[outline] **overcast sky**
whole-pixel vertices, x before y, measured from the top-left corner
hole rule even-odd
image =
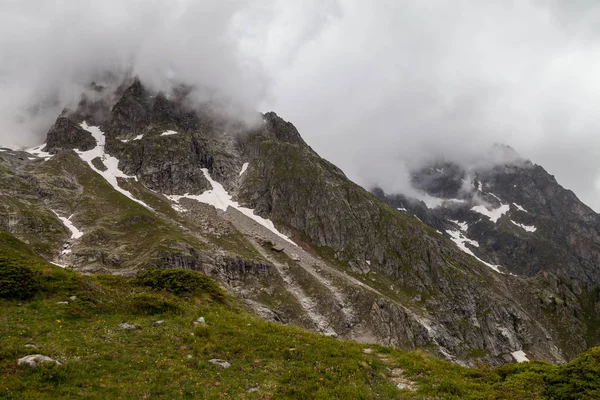
[[[406,166],[439,155],[462,161],[484,153],[492,143],[505,143],[546,169],[593,208],[600,210],[600,52],[600,1],[502,0],[443,1],[277,0],[236,1],[232,0],[103,0],[1,0],[0,5],[0,140],[13,146],[38,143],[56,108],[75,99],[82,83],[103,70],[131,68],[158,89],[174,78],[202,86],[212,86],[248,107],[274,111],[295,124],[309,144],[323,156],[340,166],[352,179],[365,186],[377,183],[392,192],[406,187]],[[30,118],[34,98],[46,100],[46,107]]]

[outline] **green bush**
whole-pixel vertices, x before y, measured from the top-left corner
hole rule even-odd
[[[133,296],[131,304],[133,308],[134,313],[144,315],[152,315],[169,313],[180,314],[182,311],[180,307],[175,303],[152,294],[141,294]]]
[[[151,269],[137,276],[136,280],[140,284],[158,290],[164,290],[173,293],[177,295],[207,293],[217,300],[221,300],[225,297],[218,285],[207,276],[193,271],[181,269]]]
[[[13,299],[27,299],[33,297],[40,289],[39,277],[38,274],[28,267],[12,263],[4,259],[0,259],[0,298]]]
[[[562,365],[558,371],[545,377],[549,385],[546,394],[549,398],[556,399],[596,399],[600,398],[600,347],[594,347],[582,353],[574,360],[566,364]]]

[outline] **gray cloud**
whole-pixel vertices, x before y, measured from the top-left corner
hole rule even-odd
[[[293,121],[315,149],[341,167],[353,178],[364,185],[379,183],[389,190],[407,190],[406,168],[421,160],[440,155],[456,160],[470,160],[486,151],[494,143],[510,144],[523,156],[542,165],[566,187],[572,189],[591,206],[600,211],[600,120],[596,115],[600,101],[600,82],[597,73],[600,62],[600,8],[597,2],[527,1],[399,1],[364,2],[340,0],[339,11],[319,37],[299,49],[293,64],[281,66],[275,62],[266,64],[277,86],[276,95],[265,107],[274,108]]]
[[[543,166],[590,205],[600,211],[600,119],[595,116],[600,104],[600,5],[595,1],[532,0],[528,1],[467,1],[419,0],[366,2],[355,0],[256,0],[251,2],[239,0],[92,0],[72,2],[56,0],[10,0],[0,3],[0,144],[28,145],[38,141],[61,107],[78,98],[82,86],[108,69],[121,74],[130,69],[160,90],[176,80],[211,88],[249,108],[273,109],[296,125],[310,144],[362,185],[381,184],[386,190],[410,190],[407,169],[435,156],[466,162],[485,154],[493,143],[511,144],[521,155]]]
[[[130,72],[158,90],[166,90],[175,82],[182,82],[209,89],[223,98],[234,98],[243,109],[252,108],[265,96],[269,81],[259,59],[241,51],[235,26],[249,21],[251,7],[241,0],[206,0],[202,1],[182,0],[95,0],[73,1],[49,0],[8,0],[0,4],[0,126],[0,138],[4,145],[21,146],[39,142],[42,134],[63,107],[77,101],[85,85],[102,77],[108,70],[118,77]],[[261,1],[262,6],[268,5],[269,1]]]

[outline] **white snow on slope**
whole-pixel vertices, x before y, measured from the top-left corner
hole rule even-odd
[[[49,153],[42,151],[42,150],[46,145],[47,144],[42,144],[42,145],[32,148],[28,149],[24,149],[24,151],[37,157],[47,160],[53,157],[53,155]]]
[[[502,201],[499,197],[494,194],[490,192],[491,193],[486,193],[492,196],[502,203]]]
[[[134,138],[132,140],[134,141],[141,140],[144,136],[145,135],[142,134],[138,135]],[[121,142],[126,143],[130,141],[131,140],[125,139],[120,139]]]
[[[484,205],[479,205],[471,208],[471,210],[479,213],[488,217],[492,222],[496,223],[500,217],[509,211],[510,207],[509,205],[501,205],[498,209],[488,210]]]
[[[249,165],[248,161],[247,163],[246,161],[242,166],[240,173],[239,171],[239,176],[242,176],[246,171]]]
[[[71,216],[68,218],[61,217],[56,211],[52,210],[53,212],[61,221],[71,232],[71,239],[77,239],[83,236],[83,232],[76,228],[70,220]]]
[[[446,233],[450,234],[451,239],[459,248],[459,249],[475,258],[480,262],[489,267],[499,273],[503,273],[499,269],[499,265],[494,265],[484,261],[477,257],[465,244],[469,244],[475,247],[479,247],[479,245],[476,241],[469,239],[463,235],[460,231],[446,230]]]
[[[65,267],[66,269],[66,266],[55,262],[50,261],[50,263],[54,265],[64,269]]]
[[[515,359],[518,363],[530,361],[527,357],[524,351],[520,350],[518,351],[512,352],[511,354]]]
[[[83,152],[75,150],[76,152],[94,171],[100,175],[116,190],[136,202],[151,210],[153,209],[145,203],[137,199],[128,191],[119,187],[117,178],[134,179],[137,181],[137,177],[125,175],[122,171],[118,169],[119,160],[115,157],[105,153],[105,138],[104,134],[99,127],[88,126],[86,122],[82,122],[80,125],[83,129],[91,133],[97,143],[96,147],[91,150]],[[101,171],[94,166],[92,162],[96,157],[100,158],[107,169],[106,171]]]
[[[483,192],[483,183],[480,181],[478,181],[478,191]]]
[[[515,221],[511,219],[511,222],[516,225],[528,232],[534,232],[538,229],[534,226],[529,226],[516,222]]]
[[[171,130],[169,130],[164,132],[160,135],[162,136],[166,136],[178,134],[178,132]]]
[[[462,222],[455,220],[448,220],[458,226],[459,226],[461,231],[467,231],[468,229],[468,225],[466,222]]]
[[[399,211],[407,212],[407,209],[403,207],[400,207],[396,209]]]
[[[253,210],[241,206],[236,202],[232,200],[232,196],[227,192],[221,184],[213,180],[206,168],[201,168],[202,172],[213,188],[199,195],[191,195],[187,194],[183,195],[169,195],[167,197],[177,203],[180,199],[185,198],[192,199],[207,204],[211,205],[216,208],[225,211],[230,207],[232,207],[271,231],[280,237],[292,244],[298,246],[286,236],[277,230],[272,221],[266,219],[254,214]]]
[[[517,209],[524,212],[529,212],[526,210],[521,206],[515,203],[512,203]]]

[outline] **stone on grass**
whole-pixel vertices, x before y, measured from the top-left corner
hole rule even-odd
[[[67,301],[58,301],[60,302],[56,302],[55,304],[60,305],[67,305],[70,303]]]
[[[135,325],[127,323],[121,323],[115,328],[118,330],[134,330],[138,328]]]
[[[25,366],[34,368],[39,366],[43,364],[54,364],[58,366],[62,365],[62,363],[49,357],[39,354],[35,354],[33,355],[29,355],[22,358],[18,359],[18,366]]]
[[[228,368],[232,365],[230,363],[224,360],[218,359],[212,359],[208,361],[215,365],[217,365],[223,368]]]
[[[200,316],[202,317],[200,317],[193,323],[195,326],[199,324],[204,324],[206,323],[204,317]]]

